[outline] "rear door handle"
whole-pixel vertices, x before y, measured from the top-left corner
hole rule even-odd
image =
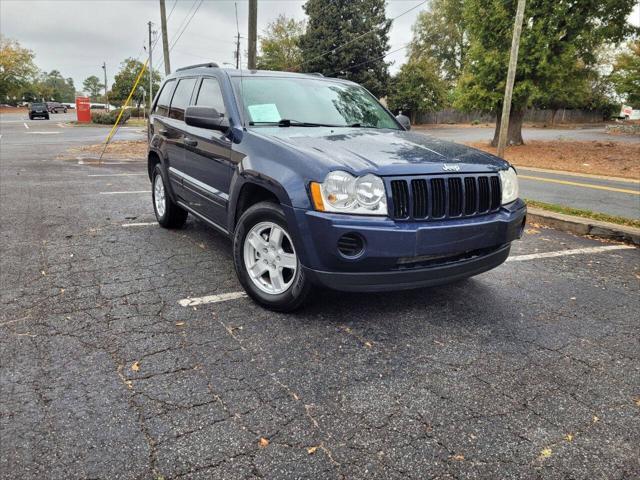
[[[191,147],[195,147],[198,145],[198,141],[187,137],[185,137],[184,140],[184,144]]]

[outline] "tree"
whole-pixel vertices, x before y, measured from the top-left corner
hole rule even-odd
[[[22,91],[30,85],[37,74],[38,70],[33,61],[35,55],[32,51],[21,47],[17,41],[12,40],[0,35],[0,102],[8,101],[10,96],[13,104],[13,97],[22,98]]]
[[[411,60],[403,65],[396,77],[392,79],[390,93],[387,100],[390,110],[402,110],[402,114],[409,114],[412,123],[415,123],[417,113],[437,110],[444,105],[447,92],[446,82],[440,78],[437,65],[433,59],[425,57],[419,59]]]
[[[616,56],[613,67],[613,71],[609,78],[613,84],[616,91],[624,100],[628,104],[635,108],[640,108],[640,40],[628,42],[627,49]]]
[[[302,60],[302,53],[300,47],[300,39],[304,32],[305,28],[305,22],[289,18],[281,14],[275,21],[269,24],[263,35],[260,39],[260,55],[257,60],[257,68],[265,70],[297,71]]]
[[[89,92],[91,100],[95,102],[104,87],[104,84],[100,83],[100,79],[97,76],[93,75],[86,78],[83,83],[83,87],[86,92]]]
[[[129,58],[121,63],[119,72],[115,75],[114,80],[115,80],[109,93],[109,101],[115,105],[120,106],[124,104],[135,83],[137,77],[144,64],[136,59]],[[149,70],[146,69],[138,85],[143,87],[146,90],[149,84]],[[154,93],[158,91],[161,78],[159,73],[154,70],[153,75],[153,87]],[[139,104],[142,102],[142,94],[137,90],[132,98]]]
[[[40,97],[46,100],[53,100],[61,102],[73,102],[75,98],[75,86],[72,78],[65,79],[58,70],[53,70],[48,73],[44,72],[38,77],[35,87]]]
[[[586,0],[578,2],[571,0],[527,0],[511,110],[507,144],[523,144],[521,129],[525,109],[533,104],[534,99],[544,98],[544,91],[571,91],[572,83],[567,83],[568,73],[574,69],[578,61],[586,68],[595,63],[597,48],[605,42],[618,43],[635,29],[626,20],[635,4],[635,0]],[[503,95],[506,78],[516,0],[465,0],[464,19],[469,36],[469,48],[463,73],[457,86],[455,106],[466,109],[478,109],[495,113],[497,119],[493,145],[497,144]]]
[[[389,48],[388,44],[391,21],[385,17],[385,0],[307,0],[303,8],[308,16],[307,29],[300,39],[303,61],[300,66],[300,71],[319,72],[327,76],[336,76],[354,81],[363,85],[378,97],[385,95],[389,80],[388,63],[383,60]]]
[[[409,59],[416,59],[430,57],[435,61],[440,72],[453,88],[461,74],[469,44],[463,12],[464,0],[432,0],[429,10],[420,12],[417,19],[412,28],[413,36],[409,48]]]

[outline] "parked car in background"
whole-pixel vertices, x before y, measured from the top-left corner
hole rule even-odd
[[[59,102],[55,102],[51,101],[53,102],[46,102],[47,110],[51,113],[66,113],[67,111],[67,107],[63,105]]]
[[[29,105],[29,119],[32,120],[35,118],[42,118],[49,119],[49,111],[45,102],[34,102]]]
[[[272,310],[289,311],[300,306],[318,285],[338,290],[373,292],[431,286],[460,280],[495,268],[507,259],[512,242],[522,236],[527,208],[519,196],[516,170],[505,160],[469,147],[410,132],[407,117],[396,119],[367,90],[350,81],[305,74],[270,71],[239,71],[218,68],[215,63],[179,69],[166,79],[152,107],[148,130],[148,172],[152,185],[152,200],[157,220],[165,228],[182,228],[189,212],[232,239],[235,269],[241,284],[252,299]]]
[[[72,103],[62,102],[62,105],[66,107],[68,109],[75,109],[75,103]]]

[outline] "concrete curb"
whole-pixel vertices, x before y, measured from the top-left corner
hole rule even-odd
[[[543,224],[557,229],[579,235],[587,235],[627,242],[636,245],[640,246],[640,229],[632,227],[619,225],[611,223],[593,220],[585,218],[557,213],[533,207],[528,207],[527,219],[528,223],[530,222]]]

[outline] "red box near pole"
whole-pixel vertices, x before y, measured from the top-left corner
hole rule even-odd
[[[76,103],[77,121],[80,123],[90,123],[91,119],[90,98],[88,97],[76,97]]]

